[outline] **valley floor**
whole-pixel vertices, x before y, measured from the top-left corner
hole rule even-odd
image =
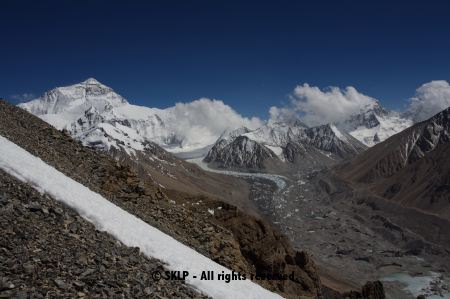
[[[422,294],[429,298],[450,298],[450,264],[448,260],[448,252],[441,246],[430,248],[420,240],[424,238],[415,231],[405,218],[415,219],[419,222],[432,223],[433,219],[405,210],[403,218],[397,215],[397,207],[390,203],[372,199],[361,192],[328,190],[331,196],[323,189],[342,189],[344,186],[332,186],[337,182],[331,182],[321,178],[322,169],[311,167],[287,177],[265,174],[242,173],[209,169],[197,159],[193,161],[204,169],[242,177],[252,185],[251,198],[265,217],[269,219],[284,233],[289,237],[297,249],[307,250],[312,253],[321,271],[321,280],[328,286],[340,291],[356,290],[368,280],[383,280],[388,298],[414,298]],[[277,181],[283,179],[282,185]]]

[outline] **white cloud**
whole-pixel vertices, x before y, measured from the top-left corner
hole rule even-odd
[[[426,120],[434,115],[450,106],[450,86],[448,82],[444,80],[437,81],[433,81],[426,83],[419,87],[416,91],[415,97],[411,98],[409,104],[407,111],[407,115],[413,118],[415,122]]]
[[[244,117],[238,113],[233,109],[219,100],[213,100],[205,98],[186,103],[177,103],[174,107],[170,108],[174,114],[176,120],[173,124],[175,133],[179,136],[184,136],[183,145],[208,144],[215,142],[218,136],[225,130],[231,128],[236,128],[244,125],[250,129],[255,129],[264,123],[258,118],[254,117],[250,118]]]
[[[36,98],[36,95],[32,93],[25,93],[21,94],[17,94],[11,95],[11,98],[18,101],[24,102],[32,100]]]
[[[359,92],[355,88],[350,86],[343,89],[336,87],[332,87],[322,90],[319,88],[306,83],[296,87],[290,97],[291,101],[290,105],[282,108],[272,107],[270,113],[271,119],[276,120],[291,119],[296,114],[302,121],[311,126],[346,120],[351,115],[360,112],[360,110],[368,105],[377,104],[377,100]]]
[[[279,108],[279,107],[272,106],[269,110],[269,122],[288,122],[292,120],[294,120],[298,118],[296,111],[287,107],[283,107]]]

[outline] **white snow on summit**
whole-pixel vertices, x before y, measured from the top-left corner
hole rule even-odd
[[[283,298],[248,280],[233,280],[228,283],[222,280],[200,280],[202,271],[213,271],[217,273],[231,273],[231,271],[176,240],[112,203],[103,197],[65,175],[7,139],[0,135],[0,168],[23,182],[27,183],[40,192],[48,194],[54,199],[64,203],[75,210],[85,219],[94,224],[97,229],[107,232],[127,246],[132,247],[138,247],[146,256],[163,261],[168,269],[176,271],[188,271],[189,275],[186,279],[186,283],[203,293],[215,298],[255,298]]]
[[[90,79],[71,86],[56,88],[48,91],[39,98],[26,103],[19,104],[20,107],[40,117],[57,128],[62,129],[82,116],[89,110],[98,114],[102,114],[109,111],[115,107],[118,107],[129,104],[126,100],[116,93],[110,88],[100,83],[91,77]]]
[[[370,147],[379,142],[381,142],[393,135],[400,132],[413,125],[413,120],[403,117],[400,113],[384,109],[377,101],[363,107],[359,113],[352,115],[344,121],[337,124],[338,127],[346,131],[361,142]]]
[[[205,162],[227,168],[236,168],[261,169],[265,167],[266,161],[271,161],[294,162],[299,159],[305,159],[305,156],[311,157],[319,153],[331,159],[331,155],[341,158],[347,158],[365,150],[366,146],[346,132],[332,124],[323,125],[309,128],[301,122],[296,121],[292,122],[269,122],[259,128],[252,130],[245,128],[239,128],[235,130],[224,132],[209,151],[204,160]]]
[[[249,119],[241,116],[221,101],[205,99],[200,99],[186,104],[180,103],[165,109],[150,108],[130,104],[113,90],[94,79],[91,78],[83,82],[65,87],[58,87],[47,92],[39,98],[26,103],[19,104],[20,107],[38,116],[60,130],[65,129],[74,137],[82,141],[84,145],[93,146],[107,150],[112,147],[121,148],[128,152],[144,149],[147,142],[153,142],[172,152],[181,152],[197,150],[213,144],[224,129],[241,125],[252,127],[260,126],[260,120],[255,118]]]
[[[300,122],[278,122],[270,120],[265,123],[256,118],[244,118],[221,101],[201,99],[188,103],[179,103],[172,107],[164,109],[150,108],[131,104],[112,89],[92,78],[80,83],[69,86],[55,88],[45,93],[39,98],[26,103],[19,104],[20,107],[38,116],[58,129],[64,129],[85,145],[107,150],[114,148],[122,149],[130,154],[137,150],[145,150],[148,143],[153,142],[174,153],[185,153],[197,151],[214,144],[222,132],[232,132],[230,129],[244,127],[249,132],[239,132],[239,134],[268,148],[283,160],[283,147],[295,137],[301,135],[306,126]],[[351,115],[346,120],[335,124],[335,127],[345,131],[366,145],[371,146],[403,130],[412,125],[412,121],[403,117],[398,113],[383,109],[376,100],[372,99],[357,112]],[[225,138],[226,133],[219,138]]]
[[[347,141],[347,139],[345,135],[333,124],[331,124],[330,127],[333,132],[336,136],[337,138],[343,141]]]
[[[349,132],[351,135],[369,147],[374,145],[379,142],[381,142],[413,125],[413,120],[403,118],[399,115],[394,114],[388,117],[381,117],[377,116],[378,122],[379,120],[379,125],[371,128],[364,126],[360,126],[353,130]]]
[[[290,141],[300,134],[300,132],[307,127],[299,122],[288,123],[290,122],[275,122],[269,121],[264,125],[254,130],[241,135],[246,136],[250,139],[263,145],[271,150],[282,160],[284,160],[283,149],[287,144]]]

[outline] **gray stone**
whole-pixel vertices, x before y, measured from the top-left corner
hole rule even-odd
[[[144,293],[147,295],[150,295],[154,292],[153,288],[149,287],[147,287],[144,289]]]
[[[42,210],[40,209],[42,209],[40,204],[36,202],[31,202],[28,206],[30,211],[33,212],[38,212]]]
[[[68,286],[65,282],[60,279],[55,279],[53,280],[57,287],[61,289],[67,289],[68,287]]]

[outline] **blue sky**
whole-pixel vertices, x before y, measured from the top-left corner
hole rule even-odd
[[[39,95],[50,88],[72,84],[93,77],[112,87],[132,103],[162,108],[204,97],[220,99],[244,115],[266,118],[269,107],[282,104],[297,85],[305,83],[322,88],[328,86],[354,86],[358,91],[378,99],[388,108],[401,109],[421,84],[434,80],[450,80],[450,5],[448,1],[423,1],[417,4],[410,1],[256,1],[100,1],[93,0],[39,1],[5,0],[0,2],[0,35],[2,43],[0,47],[0,96],[11,99],[13,95],[30,94]]]

